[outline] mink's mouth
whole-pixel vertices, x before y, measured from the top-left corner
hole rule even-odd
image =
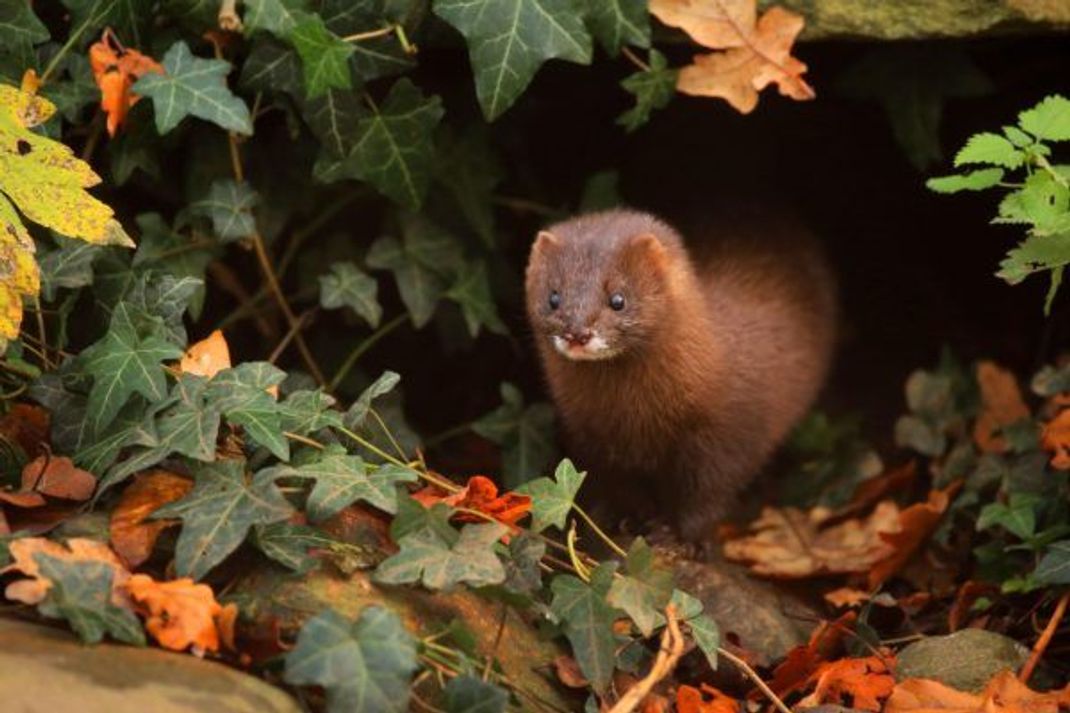
[[[564,337],[557,335],[552,335],[552,341],[557,352],[567,359],[575,361],[593,361],[609,359],[619,354],[620,350],[611,346],[605,339],[595,333],[589,340],[582,344],[578,342],[569,340]]]

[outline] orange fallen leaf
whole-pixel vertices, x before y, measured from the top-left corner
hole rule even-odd
[[[917,503],[903,510],[899,515],[897,528],[882,529],[878,536],[891,548],[890,553],[874,565],[868,574],[868,588],[874,590],[889,577],[898,572],[909,559],[928,538],[936,528],[949,505],[961,486],[961,481],[956,481],[943,490],[932,490],[926,502]]]
[[[679,686],[676,693],[676,707],[678,713],[739,713],[740,706],[737,700],[708,684],[701,684],[701,690],[687,685]]]
[[[91,497],[96,487],[96,480],[92,474],[75,466],[70,458],[61,456],[42,455],[25,465],[22,471],[22,491],[27,492],[35,492],[53,497],[84,502]]]
[[[180,361],[179,368],[181,372],[210,378],[220,371],[231,367],[231,359],[227,342],[221,330],[215,330],[206,338],[190,346]]]
[[[852,630],[852,626],[857,619],[857,614],[850,610],[835,621],[824,621],[813,631],[807,644],[795,647],[788,652],[784,661],[775,668],[769,684],[773,691],[782,697],[803,688],[822,662],[832,657],[839,649],[844,639]]]
[[[578,689],[587,688],[590,684],[580,669],[578,664],[573,657],[566,655],[559,655],[554,659],[553,664],[559,681],[567,687]]]
[[[955,632],[961,628],[970,614],[975,603],[982,597],[999,593],[999,587],[991,583],[974,580],[968,580],[961,585],[956,594],[955,599],[949,611],[948,618],[948,628],[951,633]]]
[[[870,593],[865,591],[848,587],[844,587],[824,593],[823,598],[836,608],[854,607],[870,599]]]
[[[146,561],[150,556],[158,536],[163,530],[176,524],[177,520],[148,520],[149,515],[165,504],[179,499],[187,494],[192,487],[190,480],[165,470],[158,469],[139,474],[131,484],[124,490],[120,499],[110,516],[109,530],[112,547],[130,567],[135,567]]]
[[[109,28],[105,28],[100,41],[92,45],[89,50],[89,58],[94,78],[102,93],[101,107],[107,115],[107,129],[110,136],[114,136],[118,128],[124,121],[131,107],[138,101],[139,97],[132,92],[132,87],[138,78],[149,72],[165,74],[163,67],[150,57],[132,49],[124,48]]]
[[[887,468],[881,474],[863,481],[854,490],[850,502],[836,513],[837,518],[853,515],[869,508],[891,492],[905,489],[913,483],[917,474],[917,463],[913,459],[898,466]]]
[[[812,676],[810,681],[816,684],[815,690],[798,704],[800,708],[813,707],[827,703],[848,705],[852,708],[876,712],[881,710],[881,699],[888,698],[895,686],[895,679],[888,667],[888,659],[876,656],[842,659],[822,664]]]
[[[1022,419],[1030,416],[1030,412],[1024,401],[1014,374],[989,361],[982,361],[977,365],[976,376],[980,390],[982,409],[974,424],[973,437],[977,446],[984,452],[999,453],[1005,452],[1008,447],[1006,439],[998,434],[1000,430]]]
[[[16,507],[23,508],[34,508],[44,506],[46,503],[44,496],[36,492],[0,490],[0,502],[5,502]]]
[[[233,603],[226,604],[228,605],[223,605],[217,617],[217,625],[219,632],[221,642],[225,648],[231,651],[237,651],[236,640],[236,628],[239,611],[237,605]]]
[[[478,511],[487,515],[504,524],[514,525],[531,511],[531,496],[508,492],[499,495],[498,486],[486,476],[477,475],[471,477],[466,486],[457,492],[448,494],[438,486],[431,485],[413,494],[413,498],[428,507],[437,502],[442,502],[452,507]],[[472,522],[485,522],[487,519],[471,513],[460,512],[455,515],[458,520]]]
[[[7,585],[5,595],[8,599],[32,605],[43,601],[52,582],[41,574],[34,556],[40,553],[68,561],[99,561],[109,565],[113,571],[111,601],[117,606],[129,609],[131,605],[123,587],[131,575],[116,555],[106,544],[93,540],[81,538],[73,538],[66,541],[66,546],[45,538],[27,537],[11,541],[8,545],[13,562],[0,570],[0,574],[15,572],[25,575],[29,579],[20,579]]]
[[[227,612],[216,600],[213,591],[208,585],[196,583],[190,578],[159,582],[144,574],[135,574],[126,583],[126,590],[138,605],[146,619],[145,628],[163,648],[182,652],[190,647],[196,655],[218,651],[221,637],[220,625],[221,619],[225,626],[231,626],[236,612],[232,610]]]
[[[1065,409],[1046,425],[1043,431],[1041,442],[1043,449],[1052,453],[1051,466],[1059,470],[1070,470],[1070,409]]]
[[[884,708],[885,713],[1057,713],[1070,707],[1070,686],[1044,693],[1035,692],[1019,681],[1012,671],[1004,670],[993,677],[981,694],[975,694],[959,691],[935,680],[913,678],[902,681],[896,685]]]
[[[755,0],[650,0],[648,11],[666,25],[679,28],[700,44],[713,49],[718,49],[742,46],[746,35],[753,30],[757,21],[757,9]]]

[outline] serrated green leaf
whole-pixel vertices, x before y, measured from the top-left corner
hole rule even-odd
[[[475,76],[476,92],[485,117],[493,121],[514,103],[530,83],[540,66],[548,59],[559,58],[587,65],[591,59],[592,46],[579,9],[571,0],[485,0],[479,3],[468,0],[434,0],[433,12],[465,35]]]
[[[324,428],[342,426],[341,413],[331,408],[335,402],[334,398],[318,390],[301,390],[291,393],[280,405],[280,425],[283,431],[302,435],[306,435]]]
[[[1051,270],[1061,268],[1070,263],[1070,233],[1048,236],[1031,235],[1015,248],[1009,251],[1006,258],[1000,264],[1000,270],[995,274],[1010,284],[1018,284],[1031,274],[1044,270]]]
[[[250,528],[257,524],[268,524],[284,520],[292,514],[292,508],[275,485],[276,473],[266,472],[246,482],[244,461],[229,459],[207,464],[196,463],[191,471],[195,482],[193,490],[180,500],[163,506],[154,513],[154,519],[180,518],[183,522],[176,546],[175,557],[176,570],[179,575],[200,579],[238,547],[245,539]]]
[[[520,391],[513,384],[503,383],[501,387],[503,405],[473,423],[473,431],[503,447],[503,476],[508,487],[515,488],[546,471],[558,453],[554,441],[554,418],[552,406],[545,403],[536,403],[525,407]]]
[[[654,567],[653,551],[640,536],[633,541],[628,553],[625,564],[625,574],[614,579],[607,595],[607,603],[627,613],[645,638],[652,635],[660,613],[669,602],[673,592],[673,580],[671,572]]]
[[[636,105],[619,116],[617,122],[630,132],[637,129],[648,122],[652,112],[668,105],[675,93],[678,70],[669,67],[665,58],[660,52],[652,49],[649,54],[649,71],[638,71],[621,81],[621,86],[627,91],[635,96]]]
[[[322,95],[331,88],[342,89],[349,89],[353,86],[349,63],[349,59],[354,51],[354,46],[343,40],[325,27],[322,17],[316,14],[305,14],[291,31],[289,38],[301,59],[304,72],[306,95],[311,99]]]
[[[296,97],[303,96],[303,79],[299,56],[292,48],[272,38],[262,37],[254,42],[251,52],[243,64],[239,82],[242,88],[249,91],[284,92]]]
[[[552,525],[564,531],[567,517],[572,508],[576,496],[586,476],[586,472],[579,472],[568,458],[558,464],[553,479],[542,477],[529,481],[518,488],[517,492],[532,496],[532,530],[539,532]]]
[[[449,543],[436,532],[426,529],[405,536],[398,543],[400,551],[381,563],[374,574],[375,581],[387,584],[400,584],[420,582],[427,588],[435,590],[444,589],[462,583],[475,587],[502,583],[505,578],[505,570],[494,549],[495,543],[508,531],[508,527],[499,523],[465,525],[455,543]]]
[[[1070,188],[1056,180],[1049,172],[1036,172],[1027,178],[1022,188],[1007,194],[1001,202],[999,208],[999,217],[992,222],[999,223],[1031,224],[1035,234],[1044,236],[1062,232],[1070,232]]]
[[[1023,164],[1025,159],[1025,154],[1014,146],[1009,140],[996,134],[986,132],[971,136],[964,147],[955,155],[954,164],[957,167],[968,164],[989,164],[1012,169],[1017,168]]]
[[[1043,140],[1056,141],[1070,140],[1070,100],[1062,96],[1057,95],[1047,97],[1034,107],[1019,114],[1019,125],[1027,132]]]
[[[364,609],[355,624],[329,608],[306,622],[299,633],[296,647],[286,654],[284,680],[292,685],[317,685],[327,690],[327,713],[403,713],[408,710],[410,680],[417,668],[416,645],[397,615],[381,607],[371,606]]]
[[[1033,574],[1037,580],[1044,583],[1057,585],[1070,584],[1070,540],[1064,540],[1050,544],[1037,566]]]
[[[270,524],[254,526],[252,541],[265,555],[280,564],[298,573],[305,573],[314,567],[316,560],[308,551],[312,549],[328,549],[338,544],[338,540],[315,528],[303,525],[296,525],[286,522],[279,522]]]
[[[490,331],[499,334],[507,334],[508,330],[500,318],[492,294],[485,263],[480,260],[465,263],[452,286],[444,294],[460,306],[471,337],[476,337],[483,326]]]
[[[1016,127],[1012,126],[1004,126],[1003,131],[1008,140],[1015,146],[1019,148],[1024,148],[1030,146],[1034,143],[1035,139]]]
[[[256,225],[252,210],[260,201],[259,194],[246,182],[238,182],[232,179],[221,179],[213,182],[207,197],[191,205],[191,209],[194,213],[211,218],[215,235],[224,243],[251,237],[256,231]]]
[[[365,389],[346,412],[343,419],[345,426],[351,430],[356,430],[362,427],[371,409],[373,402],[380,397],[385,395],[394,390],[400,381],[400,375],[395,372],[387,370],[382,373],[374,382]]]
[[[343,307],[348,307],[365,320],[373,328],[378,327],[382,316],[382,308],[377,299],[378,287],[377,281],[350,262],[332,264],[330,272],[319,277],[320,289],[320,305],[327,309],[337,309]]]
[[[273,34],[281,39],[288,39],[296,27],[299,19],[307,8],[307,3],[303,0],[244,0],[243,4],[245,8],[243,19],[243,26],[247,35],[259,31],[265,31]]]
[[[617,56],[624,45],[631,45],[646,48],[650,46],[650,31],[649,12],[646,0],[583,0],[586,7],[586,19],[591,32],[610,56]]]
[[[444,690],[447,713],[504,713],[509,700],[509,695],[507,691],[491,683],[485,682],[479,678],[471,675],[462,675],[453,678],[446,686]]]
[[[940,193],[953,193],[965,190],[982,190],[996,185],[1002,180],[1004,173],[1003,169],[997,168],[975,170],[965,174],[931,178],[926,181],[926,185],[930,190]]]
[[[267,362],[244,362],[236,367],[220,371],[211,380],[208,387],[208,399],[230,422],[244,427],[247,435],[283,461],[289,460],[290,455],[289,442],[283,433],[279,404],[267,390],[282,383],[286,374]]]
[[[106,633],[116,640],[138,645],[145,645],[145,637],[140,623],[132,611],[117,607],[111,600],[114,568],[106,562],[66,560],[41,552],[33,555],[42,576],[51,583],[44,599],[38,606],[38,612],[47,617],[65,619],[84,643],[99,643]]]
[[[185,117],[190,115],[213,123],[227,130],[252,136],[253,130],[249,109],[243,100],[231,93],[226,83],[226,76],[232,67],[227,61],[213,59],[207,60],[194,56],[185,41],[178,41],[163,56],[162,64],[166,74],[146,73],[133,86],[133,93],[152,99],[157,129],[162,136],[175,128]]]
[[[392,514],[397,511],[397,486],[401,483],[417,481],[418,477],[412,470],[385,466],[373,469],[358,456],[348,455],[344,453],[328,453],[318,460],[287,471],[287,475],[311,479],[315,481],[306,506],[306,512],[312,522],[321,522],[331,517],[353,503],[359,501],[366,502],[383,511]]]
[[[612,572],[605,573],[606,565],[601,565],[596,572],[603,571],[598,578],[593,577],[591,586],[572,575],[558,575],[551,582],[553,597],[550,607],[554,614],[562,621],[565,634],[571,644],[574,656],[581,670],[596,691],[604,691],[611,679],[615,664],[614,654],[616,646],[613,625],[617,613],[605,600],[608,589],[607,579],[612,579]]]

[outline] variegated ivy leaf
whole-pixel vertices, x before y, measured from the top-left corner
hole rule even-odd
[[[609,55],[617,56],[624,45],[633,45],[645,48],[650,46],[650,28],[648,4],[647,0],[585,0],[587,12],[587,23],[594,35]]]
[[[471,586],[482,586],[501,583],[505,580],[505,570],[494,548],[498,540],[508,531],[508,527],[499,523],[465,525],[454,542],[444,538],[436,530],[422,529],[399,539],[399,552],[381,563],[375,572],[375,580],[387,584],[399,584],[421,582],[429,589],[444,589],[463,582]]]
[[[249,186],[248,182],[238,182],[232,179],[221,179],[213,182],[207,197],[190,206],[192,211],[211,218],[213,230],[218,238],[225,243],[250,237],[256,233],[255,219],[252,212],[260,199],[259,194]]]
[[[554,417],[552,407],[546,403],[536,403],[525,406],[522,394],[513,384],[503,383],[501,387],[502,405],[473,424],[474,432],[501,446],[503,450],[503,476],[508,487],[515,488],[548,470],[557,453],[553,432]]]
[[[353,85],[349,59],[355,50],[353,46],[326,28],[321,17],[316,14],[304,14],[290,33],[290,40],[302,60],[306,94],[309,99],[315,98],[322,95],[330,89],[350,89]]]
[[[378,327],[382,316],[382,308],[377,299],[378,287],[377,281],[350,262],[333,263],[328,274],[320,276],[320,305],[327,309],[337,309],[343,307],[348,307],[365,320],[373,328]]]
[[[303,0],[244,0],[243,4],[245,8],[243,19],[243,26],[247,35],[259,31],[265,31],[273,34],[282,39],[288,39],[309,4]]]

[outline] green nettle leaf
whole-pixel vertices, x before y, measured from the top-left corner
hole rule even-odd
[[[613,630],[613,623],[618,613],[606,601],[613,573],[612,566],[602,564],[593,572],[590,585],[571,575],[558,575],[551,582],[553,597],[550,607],[555,616],[563,622],[564,632],[572,647],[574,656],[581,670],[596,691],[603,691],[609,683],[614,669],[616,643]]]
[[[386,370],[378,378],[361,393],[344,415],[343,421],[347,429],[355,430],[363,426],[365,421],[371,410],[373,402],[380,397],[392,392],[400,381],[400,375],[395,372]]]
[[[571,0],[486,0],[482,2],[467,0],[434,0],[433,12],[465,35],[475,78],[477,96],[487,120],[495,119],[515,102],[526,88],[543,62],[552,58],[559,58],[582,64],[589,64],[592,52],[591,39],[584,26],[580,8]]]
[[[982,133],[971,136],[964,148],[957,153],[953,162],[956,167],[968,164],[989,164],[1012,169],[1020,167],[1024,163],[1025,154],[1017,148],[1007,139],[997,134],[991,133]]]
[[[1039,235],[1031,235],[1016,247],[1010,250],[1005,258],[1000,264],[1000,270],[995,274],[1010,284],[1018,284],[1031,274],[1040,271],[1058,269],[1070,264],[1070,232],[1062,235],[1043,236]]]
[[[296,27],[299,20],[304,14],[307,4],[304,0],[244,0],[245,12],[243,18],[243,25],[246,33],[250,34],[259,31],[265,31],[273,34],[282,39],[287,39]]]
[[[378,327],[382,316],[382,308],[377,299],[378,287],[377,281],[350,262],[332,264],[329,274],[319,276],[320,290],[320,305],[327,309],[337,309],[343,307],[348,307],[365,320],[373,328]]]
[[[85,364],[85,369],[94,379],[89,395],[88,407],[93,432],[102,432],[115,417],[121,408],[134,393],[139,393],[151,402],[161,401],[166,396],[166,380],[161,361],[182,357],[182,350],[153,333],[139,332],[134,323],[130,306],[121,302],[112,313],[108,331],[104,338],[84,350],[81,356]]]
[[[256,224],[252,210],[260,202],[260,195],[245,182],[238,182],[232,179],[221,179],[213,182],[207,197],[191,205],[191,211],[199,215],[205,215],[211,219],[214,233],[221,241],[225,243],[250,237],[256,233]]]
[[[326,156],[331,160],[343,159],[352,149],[358,138],[358,123],[371,113],[359,92],[352,90],[328,89],[322,96],[301,101],[301,113],[315,137],[319,140]]]
[[[46,301],[53,301],[56,297],[56,291],[61,288],[74,289],[90,285],[93,280],[92,264],[101,253],[102,246],[55,236],[55,240],[59,247],[55,249],[37,252],[37,258],[40,269],[41,295]]]
[[[1061,232],[1070,232],[1070,188],[1047,172],[1036,172],[1028,177],[1021,188],[1006,195],[999,205],[999,217],[993,223],[1031,224],[1033,234],[1048,235]]]
[[[673,592],[673,578],[671,573],[655,567],[653,551],[640,536],[634,540],[629,550],[625,565],[626,574],[614,579],[608,593],[607,600],[609,604],[626,612],[644,637],[650,637],[659,618],[659,614],[669,602]]]
[[[227,130],[250,136],[253,132],[251,117],[247,105],[227,88],[226,77],[232,67],[227,61],[213,59],[207,60],[194,56],[185,41],[178,41],[166,52],[162,61],[166,74],[146,73],[134,85],[133,90],[136,94],[152,99],[157,130],[162,135],[172,130],[188,115],[211,122]]]
[[[570,459],[563,459],[557,467],[553,479],[542,477],[529,481],[516,490],[520,493],[530,495],[532,499],[532,529],[538,533],[552,525],[564,531],[567,517],[572,508],[576,496],[586,476],[586,472],[578,472]]]
[[[1033,574],[1038,581],[1048,584],[1059,585],[1070,584],[1070,540],[1062,540],[1049,545],[1046,552],[1038,564]]]
[[[303,80],[299,57],[292,48],[272,38],[261,37],[254,42],[250,53],[243,65],[238,85],[247,91],[284,92],[294,96],[302,95]]]
[[[646,48],[650,46],[650,27],[647,0],[585,0],[587,21],[592,33],[610,56],[617,56],[624,45],[633,45]]]
[[[235,367],[221,371],[212,378],[208,388],[208,398],[215,408],[222,412],[229,422],[243,426],[247,435],[282,460],[290,460],[289,443],[282,430],[279,404],[267,390],[282,383],[286,374],[268,362],[246,362]]]
[[[266,525],[258,525],[254,526],[252,542],[268,557],[280,564],[298,573],[307,572],[315,566],[316,560],[308,551],[312,549],[320,549],[327,550],[339,544],[338,540],[315,528],[303,525],[296,525],[286,522],[279,522]]]
[[[418,667],[416,644],[397,615],[385,608],[369,605],[354,624],[333,610],[327,609],[306,622],[299,633],[296,646],[285,657],[285,681],[292,685],[314,685],[323,687],[327,693],[327,709],[329,713],[403,713],[408,710],[410,680]]]
[[[294,512],[275,484],[278,473],[270,469],[254,476],[250,482],[245,482],[245,461],[229,459],[207,464],[195,464],[192,471],[195,481],[194,489],[181,500],[165,505],[153,514],[154,519],[181,518],[183,523],[175,551],[176,570],[179,575],[200,579],[240,545],[253,525],[283,521]]]
[[[397,512],[397,487],[399,483],[414,482],[419,478],[412,470],[388,466],[373,469],[358,456],[348,455],[344,452],[329,452],[318,460],[286,471],[286,475],[295,476],[314,480],[315,484],[308,498],[305,511],[312,522],[323,522],[354,502],[362,501],[391,514]]]
[[[327,427],[339,427],[343,426],[340,412],[331,408],[335,402],[334,398],[318,390],[300,390],[292,393],[279,404],[280,424],[283,431],[300,435],[306,435]]]
[[[931,178],[926,181],[926,185],[930,190],[940,193],[953,193],[965,190],[973,191],[986,189],[996,185],[1003,179],[1004,173],[1003,169],[997,168],[975,170],[965,174]]]
[[[376,581],[386,584],[402,584],[420,582],[427,588],[437,590],[463,583],[475,587],[502,583],[505,579],[505,570],[495,551],[495,544],[510,528],[499,523],[465,525],[455,542],[451,542],[436,531],[425,529],[407,535],[397,542],[401,551],[380,563],[374,575]]]
[[[514,488],[546,471],[556,456],[553,429],[554,416],[552,407],[545,403],[536,403],[525,407],[520,391],[513,384],[503,383],[501,389],[503,405],[480,419],[473,426],[473,430],[478,434],[503,447],[503,474],[507,487]]]
[[[6,48],[18,45],[29,46],[49,40],[50,36],[48,29],[35,15],[30,4],[22,0],[0,0],[0,44]]]
[[[133,612],[116,606],[111,601],[114,568],[107,563],[95,561],[72,561],[54,557],[44,553],[37,553],[34,557],[42,576],[51,582],[45,598],[38,606],[38,611],[45,617],[66,619],[76,634],[86,643],[99,643],[106,633],[116,640],[144,646],[145,639],[141,624]]]
[[[509,700],[509,695],[507,691],[493,684],[471,675],[461,675],[453,678],[446,686],[444,690],[447,713],[504,713]]]
[[[349,59],[355,50],[353,46],[326,28],[321,17],[316,14],[306,14],[298,23],[290,35],[290,40],[302,61],[307,98],[311,99],[322,95],[331,88],[342,89],[350,89],[353,85]]]
[[[675,93],[678,70],[669,67],[666,58],[659,51],[651,49],[649,53],[649,70],[636,72],[621,81],[621,86],[628,92],[635,96],[636,105],[619,116],[616,122],[630,132],[635,130],[647,123],[654,110],[663,108],[668,105]]]
[[[1041,496],[1025,493],[1015,493],[1010,496],[1008,504],[996,502],[986,505],[979,514],[976,525],[977,530],[986,530],[995,525],[999,525],[1018,537],[1026,540],[1034,535],[1036,527],[1036,508],[1042,501]]]
[[[1053,141],[1063,141],[1070,140],[1070,100],[1062,96],[1049,96],[1043,100],[1035,107],[1019,114],[1019,126],[1023,129],[1039,139]]]
[[[480,329],[485,326],[489,331],[500,334],[507,334],[508,330],[499,317],[488,277],[485,263],[481,259],[464,264],[452,287],[445,293],[447,297],[456,302],[461,307],[469,332],[473,337],[478,336]]]

